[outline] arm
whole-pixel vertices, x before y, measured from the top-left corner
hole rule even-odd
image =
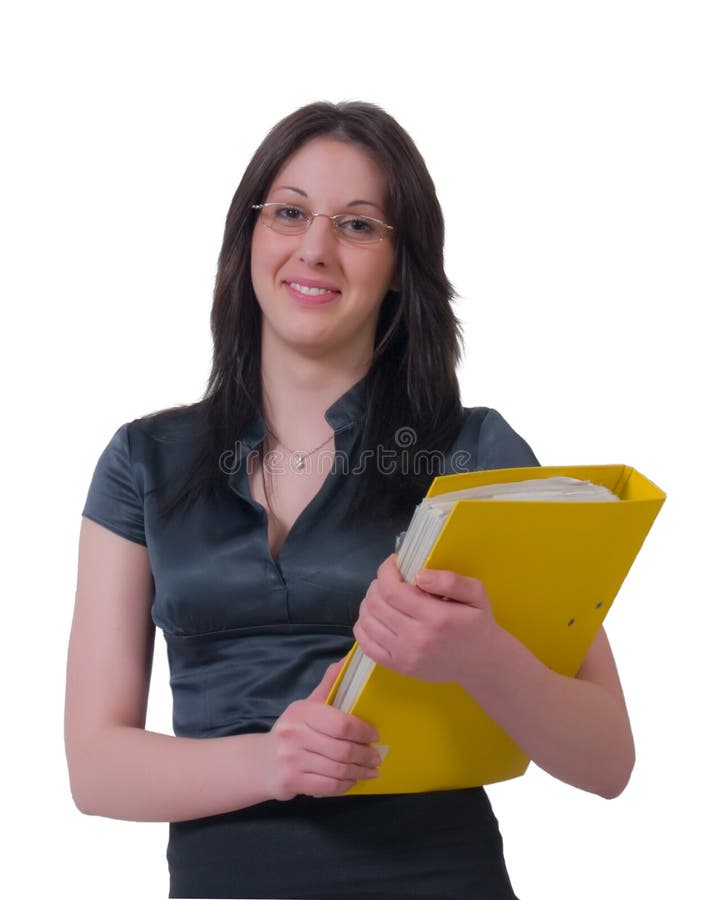
[[[604,630],[599,631],[576,677],[572,678],[553,672],[511,635],[497,626],[494,636],[492,664],[477,676],[468,677],[464,685],[473,697],[541,768],[565,782],[607,798],[617,797],[627,785],[634,763],[634,744],[624,699],[614,660]]]
[[[375,661],[401,672],[430,681],[454,681],[460,684],[539,766],[561,780],[608,798],[618,796],[627,783],[634,763],[634,748],[626,707],[612,654],[603,630],[598,633],[576,678],[559,675],[540,662],[526,647],[494,621],[483,583],[448,572],[428,571],[417,574],[416,586],[403,583],[391,558],[383,563],[363,602],[355,634],[364,651]]]
[[[333,665],[310,697],[290,705],[269,733],[207,739],[180,738],[144,730],[153,650],[154,627],[150,615],[154,587],[146,547],[123,538],[84,517],[81,530],[76,600],[68,657],[65,716],[66,749],[72,792],[78,809],[88,814],[143,821],[179,821],[227,812],[272,799],[285,800],[299,793],[326,795],[341,794],[359,778],[373,777],[378,753],[366,744],[378,737],[368,725],[323,704],[339,667]]]

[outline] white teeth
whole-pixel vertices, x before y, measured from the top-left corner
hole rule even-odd
[[[330,289],[311,287],[297,283],[290,283],[293,288],[303,294],[312,296],[316,296],[332,292]]]

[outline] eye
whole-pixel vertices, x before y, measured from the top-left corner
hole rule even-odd
[[[302,209],[292,205],[280,205],[273,208],[274,218],[281,222],[297,223],[298,222],[306,219],[308,214]]]
[[[380,230],[380,226],[370,218],[359,216],[347,216],[339,219],[339,228],[344,231],[354,236],[359,236],[364,237],[379,234]]]

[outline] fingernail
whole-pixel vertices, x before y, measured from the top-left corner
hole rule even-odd
[[[426,569],[421,569],[416,572],[415,580],[417,584],[422,584],[428,586],[432,583],[433,579],[433,575],[431,571]]]

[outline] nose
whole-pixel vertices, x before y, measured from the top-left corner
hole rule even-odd
[[[336,239],[333,233],[333,226],[328,216],[321,214],[317,214],[309,227],[300,237],[299,254],[299,259],[311,266],[319,267],[327,265],[336,249]]]

